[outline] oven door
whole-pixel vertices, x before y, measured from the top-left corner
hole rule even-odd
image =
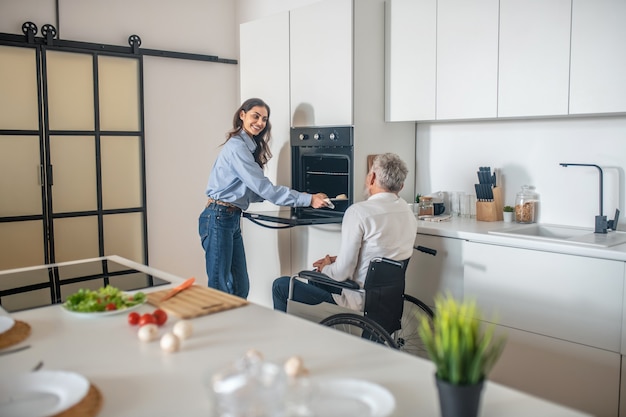
[[[242,216],[248,219],[257,225],[268,228],[286,228],[300,226],[328,224],[337,224],[342,222],[344,213],[340,211],[336,211],[328,209],[294,208],[283,207],[278,210],[273,211],[243,212]]]

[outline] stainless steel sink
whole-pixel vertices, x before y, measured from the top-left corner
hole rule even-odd
[[[626,243],[626,232],[614,231],[610,231],[606,234],[594,233],[593,229],[568,226],[541,224],[529,224],[527,225],[516,225],[493,231],[489,231],[490,234],[512,237],[516,237],[537,240],[586,245],[600,247],[609,247],[621,244]]]

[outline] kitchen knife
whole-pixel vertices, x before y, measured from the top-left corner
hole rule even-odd
[[[475,184],[475,186],[476,196],[478,201],[482,201],[482,194],[481,185],[479,184]]]
[[[174,288],[163,297],[159,302],[163,302],[171,298],[179,293],[184,290],[190,287],[194,284],[195,280],[195,278],[193,277],[186,280],[181,284]]]

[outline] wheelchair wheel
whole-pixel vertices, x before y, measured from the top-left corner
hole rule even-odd
[[[352,335],[387,346],[394,349],[398,349],[398,347],[393,339],[385,329],[374,321],[367,317],[349,313],[340,313],[328,317],[319,322],[321,324]]]
[[[433,319],[434,315],[432,310],[424,303],[418,299],[409,295],[405,294],[404,299],[403,315],[401,321],[401,329],[394,333],[394,338],[397,345],[400,350],[410,354],[425,358],[428,358],[428,354],[419,334],[418,329],[423,316],[427,317],[432,327]]]

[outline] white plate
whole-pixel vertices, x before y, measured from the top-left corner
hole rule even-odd
[[[367,381],[355,379],[331,379],[317,382],[310,406],[314,416],[335,417],[385,417],[391,414],[395,408],[395,400],[393,395],[384,387]]]
[[[72,311],[68,309],[63,305],[60,305],[62,309],[71,314],[81,317],[86,317],[90,318],[97,317],[101,317],[119,314],[129,312],[138,308],[142,306],[146,301],[144,302],[133,306],[122,309],[106,311],[98,312],[82,312]]]
[[[0,334],[1,334],[7,331],[13,327],[15,323],[15,320],[9,316],[0,316]]]
[[[47,417],[63,412],[76,404],[84,398],[88,392],[90,384],[88,380],[79,374],[70,372],[41,370],[41,371],[23,373],[11,376],[6,376],[0,379],[0,415],[4,417]]]

